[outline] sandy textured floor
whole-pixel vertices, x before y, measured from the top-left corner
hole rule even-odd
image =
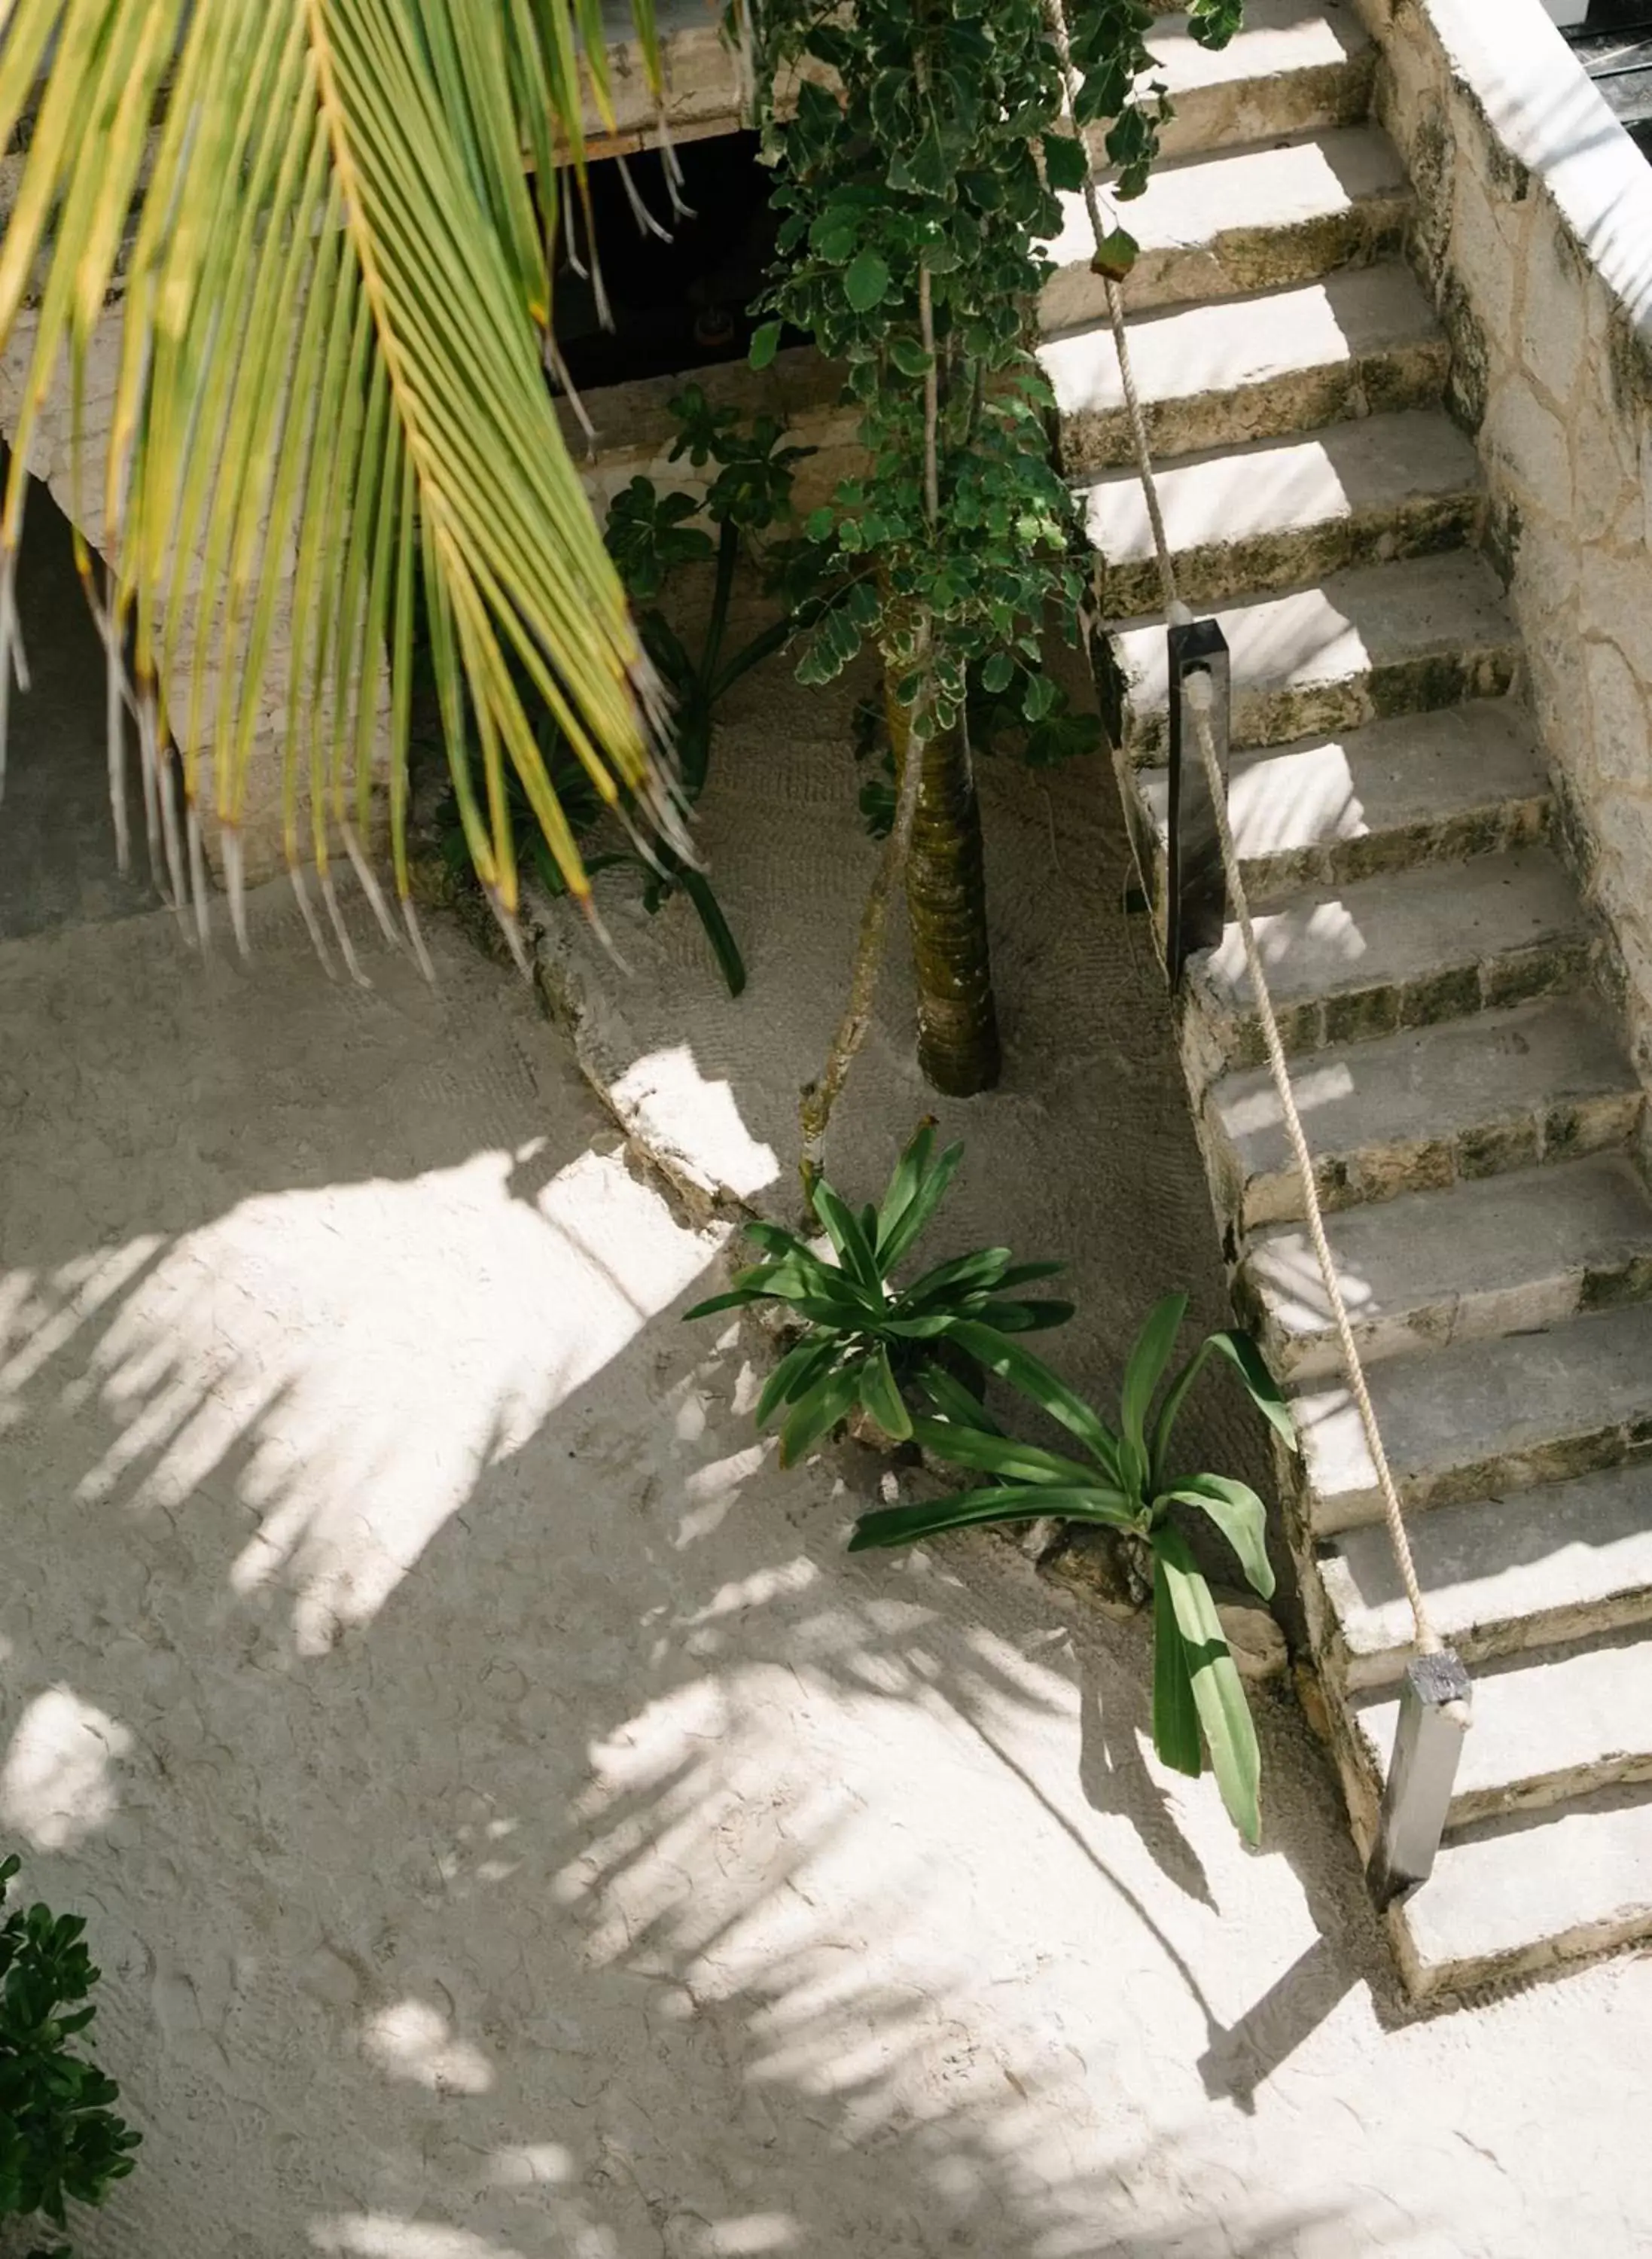
[[[28,1851],[30,1881],[89,1913],[107,1978],[101,2048],[147,2136],[140,2170],[79,2240],[88,2259],[1550,2259],[1630,2255],[1651,2242],[1652,1964],[1620,1962],[1475,2011],[1406,2024],[1320,1756],[1284,1700],[1266,1703],[1267,1840],[1243,1854],[1208,1785],[1166,1779],[1146,1754],[1143,1638],[1086,1627],[1002,1549],[947,1550],[930,1564],[846,1560],[841,1540],[867,1477],[853,1457],[778,1478],[743,1408],[755,1377],[732,1330],[685,1332],[677,1315],[720,1257],[717,1232],[686,1229],[623,1155],[525,991],[449,935],[438,992],[380,959],[371,994],[328,987],[280,896],[259,904],[259,956],[203,973],[162,913],[0,941],[0,1835]],[[1163,1261],[1193,1261],[1196,1209],[1169,1248],[1151,1195],[1184,1167],[1166,1144],[1134,1158],[1104,1117],[1094,1229],[1122,1278],[1082,1354],[1099,1357]],[[1107,1031],[1084,1049],[1086,1089],[1129,1073],[1164,1107],[1163,1030],[1095,942]]]

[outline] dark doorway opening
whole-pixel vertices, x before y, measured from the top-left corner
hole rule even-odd
[[[1591,80],[1643,153],[1652,158],[1652,0],[1592,0],[1586,20],[1564,33]]]
[[[572,193],[567,200],[553,296],[554,327],[567,373],[578,391],[744,358],[756,324],[747,310],[761,288],[774,250],[776,218],[768,202],[769,173],[758,160],[758,136],[742,132],[683,143],[676,151],[684,177],[679,193],[690,215],[673,214],[659,153],[651,150],[624,159],[633,188],[647,211],[670,233],[667,240],[639,223],[616,158],[590,166],[591,196],[602,278],[616,327],[602,329],[594,285],[579,274],[569,259],[568,227],[580,263],[589,267],[584,218]]]

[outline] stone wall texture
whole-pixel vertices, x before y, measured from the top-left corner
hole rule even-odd
[[[1641,1073],[1652,1077],[1652,172],[1591,84],[1537,0],[1356,0],[1382,51],[1377,84],[1378,115],[1405,155],[1419,191],[1413,254],[1442,311],[1455,348],[1451,406],[1477,439],[1490,487],[1489,538],[1525,638],[1531,696],[1566,814],[1569,844],[1613,938],[1620,1000]]]

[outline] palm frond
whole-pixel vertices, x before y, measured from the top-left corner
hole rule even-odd
[[[508,927],[518,901],[507,777],[514,772],[576,897],[589,888],[518,684],[545,703],[604,802],[630,798],[667,840],[681,840],[654,681],[557,422],[541,360],[551,294],[546,255],[566,177],[584,183],[584,108],[612,117],[599,6],[578,0],[0,0],[0,147],[26,122],[26,146],[0,253],[0,348],[31,346],[0,528],[0,666],[16,653],[14,582],[32,438],[61,369],[68,371],[78,497],[94,447],[102,448],[102,506],[77,510],[104,562],[77,546],[111,664],[111,787],[124,856],[126,714],[135,715],[147,837],[179,902],[201,887],[203,822],[216,823],[238,920],[242,830],[250,807],[279,802],[288,863],[313,865],[328,909],[341,852],[374,887],[364,851],[380,780],[387,784],[395,885],[409,914],[407,752],[417,611],[428,620],[457,795],[477,870]],[[630,0],[640,49],[659,72],[652,0]]]

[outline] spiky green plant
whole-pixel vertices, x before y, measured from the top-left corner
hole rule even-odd
[[[1259,1837],[1259,1757],[1253,1721],[1209,1588],[1171,1510],[1179,1504],[1205,1514],[1226,1538],[1250,1586],[1265,1600],[1274,1590],[1263,1502],[1251,1488],[1231,1476],[1178,1472],[1171,1455],[1176,1422],[1190,1390],[1214,1352],[1229,1362],[1258,1410],[1294,1449],[1297,1436],[1291,1413],[1249,1335],[1231,1329],[1208,1335],[1159,1393],[1188,1305],[1185,1293],[1161,1300],[1144,1322],[1124,1370],[1117,1429],[1110,1427],[1046,1366],[1013,1343],[995,1353],[965,1330],[961,1344],[1075,1436],[1088,1457],[1079,1460],[1012,1439],[978,1410],[956,1401],[941,1419],[913,1422],[914,1436],[939,1459],[993,1479],[989,1485],[941,1499],[870,1512],[858,1521],[850,1550],[901,1545],[952,1529],[1051,1516],[1131,1534],[1151,1553],[1154,1590],[1153,1736],[1159,1758],[1178,1771],[1198,1777],[1207,1748],[1227,1810],[1249,1842]]]
[[[765,1301],[780,1304],[805,1329],[769,1377],[756,1409],[759,1425],[783,1410],[780,1460],[792,1464],[858,1405],[892,1440],[906,1441],[919,1429],[908,1400],[916,1389],[955,1418],[980,1410],[968,1381],[1016,1358],[1011,1335],[1065,1323],[1073,1307],[1062,1301],[1026,1298],[1019,1289],[1062,1270],[1057,1262],[1015,1263],[1008,1248],[984,1248],[940,1263],[902,1288],[892,1279],[935,1215],[962,1159],[958,1143],[935,1157],[933,1124],[924,1123],[902,1153],[880,1205],[855,1214],[824,1179],[813,1183],[809,1199],[838,1259],[830,1262],[796,1234],[769,1223],[750,1222],[745,1231],[765,1251],[765,1260],[738,1275],[731,1289],[690,1309],[691,1321]]]

